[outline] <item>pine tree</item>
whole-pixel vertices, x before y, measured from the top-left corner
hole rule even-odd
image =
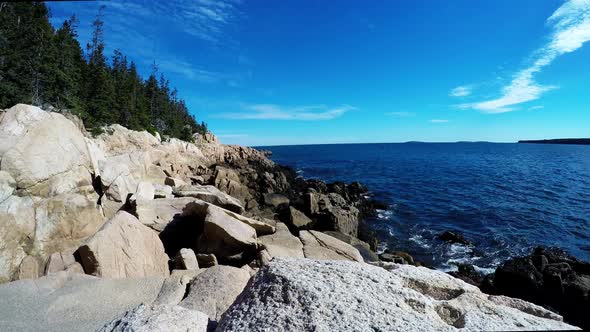
[[[54,87],[53,95],[50,98],[50,103],[59,109],[68,109],[76,114],[81,115],[84,111],[84,106],[81,97],[81,84],[83,77],[85,63],[79,42],[76,40],[77,34],[76,30],[78,23],[76,16],[72,16],[71,18],[63,22],[62,26],[56,31],[54,41],[57,52],[57,67],[55,72]]]
[[[206,123],[198,124],[175,88],[171,88],[169,80],[162,74],[158,78],[158,69],[155,63],[147,80],[141,78],[134,63],[118,50],[114,53],[111,66],[107,62],[104,52],[104,23],[103,19],[104,5],[99,11],[93,24],[92,40],[87,46],[86,58],[77,38],[77,19],[73,17],[65,21],[56,32],[49,22],[49,11],[43,2],[28,3],[24,2],[9,3],[0,2],[0,108],[7,108],[21,102],[42,106],[50,105],[60,109],[68,109],[81,116],[87,127],[99,132],[102,125],[118,123],[135,130],[147,130],[153,133],[157,130],[164,135],[191,141],[193,133],[206,133]]]
[[[105,7],[104,5],[100,8],[93,25],[93,31],[91,43],[87,44],[88,60],[88,65],[86,81],[86,101],[89,117],[89,122],[92,127],[100,126],[111,123],[115,123],[118,119],[118,115],[111,111],[114,97],[114,89],[104,54],[104,22],[102,18]]]

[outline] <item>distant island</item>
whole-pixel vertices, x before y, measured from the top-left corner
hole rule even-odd
[[[590,138],[566,138],[562,139],[556,139],[534,140],[521,140],[517,142],[519,143],[523,143],[544,144],[561,144],[582,145],[590,145]]]

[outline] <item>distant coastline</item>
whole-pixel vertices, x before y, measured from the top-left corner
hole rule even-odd
[[[542,144],[560,144],[581,145],[590,145],[590,138],[565,138],[563,139],[555,139],[533,140],[521,140],[517,142],[519,143]]]

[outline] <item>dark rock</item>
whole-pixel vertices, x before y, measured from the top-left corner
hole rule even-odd
[[[467,245],[472,245],[472,243],[466,239],[461,234],[449,231],[446,231],[441,234],[437,237],[441,240],[450,243],[457,243]]]
[[[407,264],[414,265],[415,263],[413,257],[409,254],[405,252],[399,251],[390,251],[388,250],[383,253],[379,255],[379,257],[382,261],[391,262],[399,264]]]
[[[547,257],[544,255],[532,255],[531,259],[534,265],[537,269],[538,271],[542,272],[549,263]]]
[[[286,196],[280,194],[274,193],[269,193],[264,195],[264,202],[267,206],[271,206],[276,208],[283,204],[288,205],[289,205],[290,201]]]
[[[213,254],[206,254],[198,253],[200,254],[196,254],[196,256],[198,263],[199,267],[204,268],[208,268],[219,264],[218,263],[216,256]]]
[[[543,285],[543,276],[536,268],[529,257],[520,257],[508,261],[496,270],[494,281],[495,287],[502,290],[502,293],[508,296],[521,298],[530,301],[539,301],[539,290],[541,290]]]
[[[568,323],[579,326],[585,329],[590,329],[590,301],[589,297],[590,287],[590,276],[589,269],[590,263],[580,261],[563,250],[558,248],[552,248],[538,247],[533,250],[532,255],[510,259],[497,269],[495,273],[485,278],[480,287],[482,291],[491,294],[500,294],[523,299],[558,311]]]
[[[473,265],[469,264],[457,264],[458,269],[457,271],[449,272],[449,274],[468,283],[479,287],[484,280],[484,276],[480,273],[476,271]]]

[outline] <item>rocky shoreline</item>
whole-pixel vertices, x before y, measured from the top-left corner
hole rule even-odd
[[[487,279],[489,295],[453,276],[419,266],[407,252],[375,253],[376,244],[363,221],[382,204],[369,200],[367,189],[358,183],[329,183],[302,179],[290,168],[274,164],[264,151],[220,144],[213,134],[196,135],[194,144],[135,131],[116,125],[105,127],[103,133],[93,138],[74,115],[47,112],[32,106],[19,104],[0,113],[0,283],[0,330],[195,331],[306,330],[458,330],[573,329],[559,315],[534,304],[500,295],[526,297],[509,291],[502,277],[521,271],[516,268]],[[573,295],[584,306],[589,302],[586,284],[587,264],[545,253],[534,257],[534,267],[543,277],[543,289],[553,292],[559,276],[567,304]],[[563,310],[568,306],[551,302],[552,308]],[[565,316],[579,326],[578,316]]]

